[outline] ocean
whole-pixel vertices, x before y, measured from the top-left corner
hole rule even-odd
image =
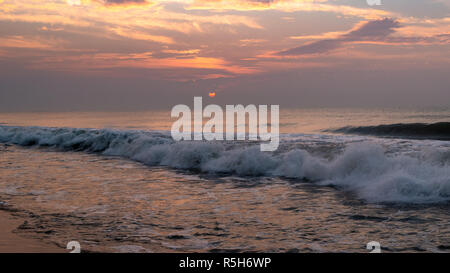
[[[313,108],[309,109],[280,109],[280,146],[276,152],[261,152],[257,143],[246,141],[191,141],[173,142],[169,132],[173,122],[168,111],[126,112],[4,113],[0,113],[0,208],[11,211],[25,220],[17,230],[19,234],[56,244],[64,248],[69,241],[79,241],[82,251],[103,252],[370,252],[366,248],[367,242],[378,241],[383,252],[450,252],[450,108],[368,109]]]

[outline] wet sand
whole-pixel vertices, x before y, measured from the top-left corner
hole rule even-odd
[[[61,253],[68,252],[68,250],[63,249],[55,245],[45,243],[37,239],[27,238],[19,235],[13,232],[16,228],[24,222],[23,220],[10,214],[9,212],[3,211],[0,210],[0,253]]]

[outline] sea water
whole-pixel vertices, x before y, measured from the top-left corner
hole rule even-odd
[[[0,206],[15,213],[27,221],[17,230],[20,234],[55,243],[63,247],[70,241],[80,241],[82,250],[122,252],[234,252],[257,251],[286,252],[367,252],[366,244],[371,241],[379,241],[384,252],[448,252],[450,248],[450,174],[449,109],[285,109],[280,111],[280,146],[276,152],[261,152],[255,143],[242,141],[190,141],[174,142],[169,131],[173,121],[167,111],[132,112],[20,113],[0,113]]]

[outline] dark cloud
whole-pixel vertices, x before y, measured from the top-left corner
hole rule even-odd
[[[304,45],[283,51],[279,52],[278,55],[288,56],[291,55],[304,55],[315,54],[324,53],[332,50],[338,48],[342,44],[342,40],[338,39],[330,39],[326,40],[322,40]]]
[[[103,0],[102,2],[107,5],[120,5],[137,4],[143,4],[147,2],[146,0]]]
[[[396,20],[389,18],[377,20],[367,22],[355,29],[334,39],[327,39],[321,40],[304,45],[279,52],[278,55],[284,56],[316,54],[329,52],[342,46],[347,42],[370,41],[381,41],[387,38],[391,34],[395,32],[395,29],[400,27],[400,25]]]
[[[346,40],[351,41],[370,40],[383,38],[395,32],[395,28],[399,28],[400,24],[393,19],[386,18],[380,20],[370,21],[364,24],[358,28],[352,31],[347,34],[343,35],[343,39]]]

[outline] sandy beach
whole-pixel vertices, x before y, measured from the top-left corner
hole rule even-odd
[[[0,211],[0,253],[59,253],[66,252],[65,249],[60,248],[55,245],[45,243],[36,239],[26,238],[14,233],[14,230],[24,222],[20,218],[16,217],[5,211]]]

